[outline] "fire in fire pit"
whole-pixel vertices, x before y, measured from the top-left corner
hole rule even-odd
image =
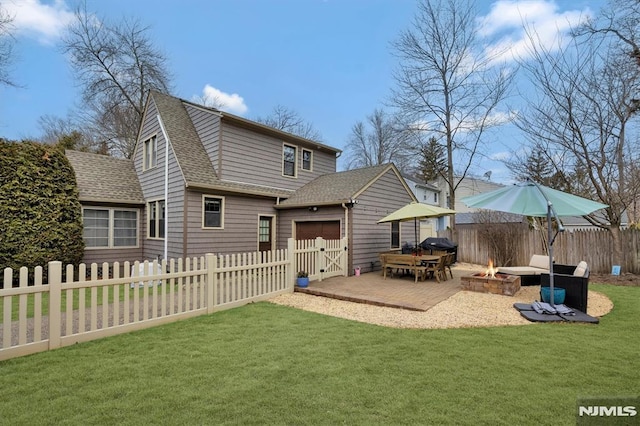
[[[485,276],[490,276],[491,278],[495,278],[498,269],[496,268],[494,269],[493,259],[489,259],[488,268],[485,272]]]
[[[519,290],[521,285],[519,276],[510,275],[497,273],[498,268],[494,268],[493,262],[490,258],[488,268],[484,273],[477,273],[470,276],[465,276],[461,277],[461,283],[463,290],[489,293],[513,296]]]

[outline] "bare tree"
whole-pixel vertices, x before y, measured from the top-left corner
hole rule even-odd
[[[196,103],[204,106],[209,108],[213,108],[219,110],[223,109],[225,107],[225,103],[217,96],[205,92],[202,96],[194,96],[192,100]]]
[[[84,119],[85,123],[105,141],[113,154],[129,157],[133,154],[138,130],[149,89],[153,89],[169,93],[170,75],[167,68],[167,59],[154,45],[149,37],[149,28],[142,26],[139,21],[125,20],[116,24],[110,24],[88,13],[85,5],[76,10],[74,23],[69,27],[67,35],[63,39],[64,51],[68,56],[82,90]]]
[[[482,210],[473,213],[475,223],[482,224],[482,227],[478,228],[478,234],[479,240],[487,245],[490,258],[493,260],[496,266],[511,266],[520,244],[520,236],[522,231],[528,227],[525,223],[514,223],[512,214],[496,211]]]
[[[38,124],[43,134],[38,139],[41,143],[60,146],[64,149],[70,149],[104,154],[108,154],[108,147],[104,141],[94,138],[93,134],[83,129],[81,124],[77,122],[72,115],[65,118],[52,115],[45,115],[38,118]]]
[[[273,128],[287,132],[306,139],[318,142],[322,142],[322,135],[312,124],[304,120],[297,112],[282,105],[277,105],[273,110],[271,114],[265,117],[258,117],[254,120]]]
[[[13,21],[13,17],[9,15],[9,13],[2,9],[2,5],[0,2],[0,85],[12,86],[16,85],[10,77],[10,73],[9,69],[13,54],[13,43],[14,41],[11,32],[11,25]]]
[[[354,125],[345,150],[348,157],[347,164],[348,169],[378,165],[393,162],[402,172],[407,172],[410,158],[406,148],[406,134],[397,124],[396,119],[380,109],[375,109],[373,113],[366,118],[366,122],[358,122]]]
[[[640,158],[640,142],[637,137],[628,137],[632,130],[637,130],[637,95],[640,88],[640,67],[618,48],[619,41],[604,34],[600,37],[574,38],[567,44],[559,43],[555,52],[540,46],[536,33],[529,30],[532,60],[522,65],[539,92],[536,97],[528,96],[528,107],[520,116],[517,124],[526,134],[529,140],[543,151],[556,172],[564,178],[564,190],[609,204],[604,215],[596,213],[586,217],[592,224],[609,230],[613,241],[613,264],[620,264],[622,253],[620,230],[623,214],[637,196],[639,182],[631,177]]]
[[[618,40],[617,48],[627,55],[640,67],[640,1],[636,0],[611,0],[609,6],[602,9],[600,14],[599,19],[591,19],[574,31],[574,35],[578,36],[589,35],[598,35],[611,36]]]
[[[495,65],[497,57],[484,54],[477,35],[478,23],[473,5],[470,1],[450,0],[422,0],[410,29],[403,32],[393,46],[402,63],[395,75],[397,86],[393,93],[393,103],[413,125],[414,130],[424,130],[442,140],[446,150],[447,165],[440,175],[448,186],[452,206],[455,205],[455,191],[460,181],[464,178],[479,152],[485,130],[499,123],[496,119],[496,110],[502,100],[506,97],[508,86],[514,75]]]

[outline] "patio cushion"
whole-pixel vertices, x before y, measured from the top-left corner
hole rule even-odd
[[[584,277],[587,271],[588,267],[587,263],[585,261],[581,261],[574,270],[573,275],[574,276],[580,277]]]
[[[533,254],[531,258],[529,264],[530,267],[533,267],[547,270],[548,272],[549,264],[549,257],[547,256],[541,255],[537,255]]]
[[[498,267],[499,272],[511,275],[517,275],[521,276],[532,275],[539,275],[543,273],[547,273],[550,271],[547,269],[543,269],[535,267],[527,266],[517,266],[513,267]]]

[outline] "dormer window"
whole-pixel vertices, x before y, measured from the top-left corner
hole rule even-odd
[[[282,174],[285,176],[296,177],[297,153],[297,147],[292,145],[283,144],[283,159]]]

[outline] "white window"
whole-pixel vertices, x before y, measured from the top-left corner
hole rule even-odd
[[[284,144],[283,147],[283,156],[282,175],[286,176],[296,177],[297,157],[297,147],[295,146]]]
[[[203,213],[202,228],[223,228],[224,226],[223,216],[224,208],[224,197],[204,196],[203,194]]]
[[[438,193],[434,193],[434,204],[438,204]]]
[[[143,152],[144,157],[143,162],[143,171],[155,167],[157,164],[157,137],[153,136],[145,141],[143,147],[144,147]]]
[[[85,247],[91,248],[137,247],[138,243],[138,210],[131,210],[108,208],[83,208],[83,223]]]
[[[165,200],[159,200],[157,201],[149,202],[147,206],[148,238],[153,239],[163,239],[165,236]]]
[[[302,149],[302,169],[307,171],[311,171],[312,169],[312,164],[313,154],[312,150]]]

